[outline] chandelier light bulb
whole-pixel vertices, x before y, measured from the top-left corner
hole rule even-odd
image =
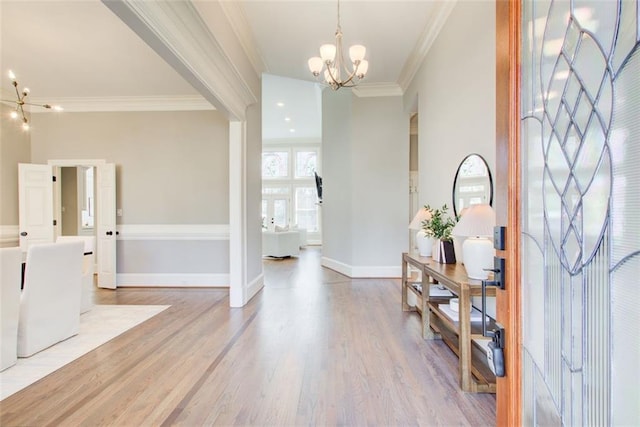
[[[308,60],[308,65],[310,70],[314,76],[318,76],[322,70],[324,62],[323,62],[322,58],[318,57],[313,57]]]
[[[361,61],[365,58],[366,50],[365,46],[361,45],[352,45],[349,50],[350,58],[353,63],[358,63],[356,62]]]
[[[26,122],[25,121],[22,125],[22,129],[25,131],[28,131],[29,129],[29,124]]]
[[[8,76],[11,80],[15,80],[16,78],[16,77],[12,70],[9,70],[8,72]]]
[[[26,96],[30,93],[30,89],[25,87],[23,90],[23,95]]]
[[[334,62],[336,53],[336,46],[332,44],[325,44],[320,47],[320,55],[324,63],[330,63]]]
[[[55,111],[59,111],[57,112],[63,111],[63,107],[62,107],[58,105],[53,105],[51,108]]]
[[[14,120],[18,118],[18,113],[16,111],[12,111],[10,114],[11,119],[15,119]]]
[[[362,60],[358,66],[357,70],[357,74],[358,78],[363,79],[366,74],[367,73],[369,64],[367,60]]]

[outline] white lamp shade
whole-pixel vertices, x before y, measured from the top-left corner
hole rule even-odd
[[[320,56],[324,63],[328,62],[326,61],[332,62],[334,61],[336,53],[336,46],[332,44],[323,44],[320,48]]]
[[[361,78],[367,73],[369,64],[367,60],[362,60],[358,67],[357,75]]]
[[[431,219],[431,214],[427,209],[421,208],[416,214],[410,224],[408,228],[414,230],[421,230],[422,228],[422,223],[423,221]]]
[[[453,229],[451,233],[455,236],[492,236],[494,227],[496,222],[495,213],[491,206],[486,204],[471,205]]]
[[[308,65],[311,72],[316,75],[320,73],[323,67],[323,63],[322,58],[318,57],[313,57],[308,60]]]
[[[354,63],[357,61],[361,61],[365,58],[366,50],[365,46],[361,45],[354,45],[350,47],[349,52],[351,61]]]
[[[463,252],[464,264],[468,277],[472,279],[484,280],[488,278],[489,271],[484,271],[493,267],[493,260],[495,253],[492,241],[485,237],[468,237],[463,244]]]

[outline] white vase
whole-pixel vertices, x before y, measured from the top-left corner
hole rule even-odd
[[[419,230],[416,234],[416,242],[418,247],[418,251],[421,256],[427,257],[432,255],[433,239],[432,237],[427,235],[423,230]]]

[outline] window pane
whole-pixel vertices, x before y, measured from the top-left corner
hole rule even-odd
[[[296,154],[295,176],[298,178],[301,177],[314,177],[314,172],[317,168],[317,153],[314,151],[297,151]]]
[[[274,224],[280,226],[284,227],[288,224],[287,217],[287,201],[283,199],[274,200]]]
[[[289,193],[289,187],[263,187],[262,193],[265,194],[288,195]]]
[[[299,228],[306,229],[311,232],[315,232],[319,231],[318,216],[318,207],[316,204],[316,191],[314,187],[298,187],[295,192],[295,212],[296,222]]]
[[[288,152],[284,151],[279,152],[263,152],[262,157],[262,174],[263,178],[282,178],[288,176]]]

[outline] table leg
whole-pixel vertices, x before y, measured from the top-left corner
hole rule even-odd
[[[471,371],[471,331],[470,312],[471,308],[469,287],[463,286],[460,291],[459,300],[459,335],[458,339],[459,349],[459,372],[460,384],[463,391],[472,391],[473,381]]]

